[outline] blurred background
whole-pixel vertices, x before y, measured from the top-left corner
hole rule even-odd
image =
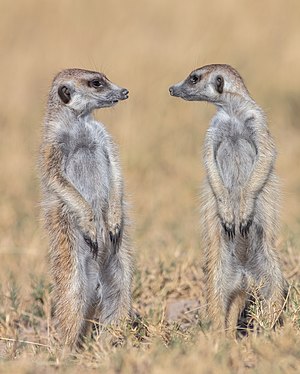
[[[243,77],[253,97],[267,113],[270,129],[275,138],[278,150],[277,168],[282,184],[283,198],[281,243],[288,237],[298,235],[300,219],[300,171],[299,167],[300,151],[300,51],[299,44],[300,22],[300,2],[295,0],[267,0],[262,2],[225,0],[221,2],[165,0],[143,1],[139,0],[81,1],[77,0],[45,1],[36,0],[16,1],[0,0],[0,7],[0,99],[0,244],[1,268],[21,267],[20,277],[32,271],[46,271],[47,240],[39,218],[39,184],[36,166],[44,111],[52,78],[61,69],[73,67],[103,71],[114,82],[129,89],[130,99],[113,108],[98,111],[95,116],[105,124],[119,146],[133,226],[132,235],[140,266],[155,256],[171,258],[200,251],[198,202],[200,186],[203,179],[202,147],[205,133],[215,109],[204,103],[186,102],[170,97],[168,91],[170,85],[183,79],[192,69],[208,63],[225,63],[233,65]]]

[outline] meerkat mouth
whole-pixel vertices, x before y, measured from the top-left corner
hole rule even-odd
[[[128,99],[128,94],[124,95],[121,97],[116,98],[118,99],[113,99],[108,102],[112,105],[116,105],[119,101],[122,101]]]

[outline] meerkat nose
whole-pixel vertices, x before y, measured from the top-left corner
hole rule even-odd
[[[126,89],[123,89],[121,93],[122,93],[123,96],[127,96],[129,93],[130,92]]]
[[[173,87],[170,87],[169,89],[170,95],[174,96],[173,95],[174,91],[173,92]]]

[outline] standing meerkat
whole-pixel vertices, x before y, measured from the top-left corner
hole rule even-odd
[[[97,318],[100,324],[112,323],[128,315],[131,303],[130,289],[132,274],[131,249],[127,242],[127,221],[123,198],[123,183],[116,146],[104,126],[91,116],[94,109],[114,106],[119,100],[128,99],[128,90],[117,86],[101,73],[79,69],[65,69],[55,77],[50,91],[44,123],[42,144],[40,151],[40,167],[42,191],[42,203],[46,230],[49,234],[50,244],[50,258],[55,308],[55,318],[64,343],[72,347],[80,345],[88,330],[89,320]]]
[[[225,329],[232,332],[236,331],[238,320],[245,307],[258,293],[263,306],[264,314],[273,326],[280,317],[285,298],[286,286],[280,267],[275,248],[278,231],[279,213],[279,191],[277,178],[274,169],[276,154],[274,143],[269,131],[264,113],[251,97],[241,77],[235,69],[228,65],[215,64],[202,67],[194,71],[183,81],[171,87],[170,94],[191,101],[205,101],[215,104],[217,111],[207,132],[204,149],[204,160],[207,176],[203,189],[201,223],[204,238],[207,303],[208,314],[216,329]]]

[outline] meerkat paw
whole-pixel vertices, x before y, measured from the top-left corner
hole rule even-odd
[[[114,212],[108,216],[108,233],[110,244],[112,247],[115,254],[118,251],[122,241],[123,228],[123,224],[121,216],[121,214],[117,214],[116,211],[112,211]]]
[[[221,223],[226,234],[230,240],[233,240],[235,236],[235,227],[234,216],[232,210],[227,208],[228,209],[222,209],[222,212],[220,212],[220,217]]]
[[[231,207],[231,204],[230,199],[228,195],[226,195],[219,199],[218,200],[218,207],[220,220],[225,233],[231,241],[235,236],[235,224],[233,211]]]
[[[242,198],[241,201],[239,222],[240,222],[239,228],[241,235],[245,238],[247,238],[249,233],[250,228],[253,222],[253,221],[254,199],[247,199]]]
[[[83,234],[83,237],[85,241],[90,248],[92,253],[93,258],[96,259],[98,254],[98,253],[97,231],[95,222],[95,218],[93,214],[91,214],[87,217],[84,218],[86,219],[81,219],[79,223],[81,230]]]
[[[233,240],[235,236],[235,223],[233,222],[229,222],[223,221],[221,218],[221,222],[223,227],[226,234],[230,240]]]
[[[245,238],[249,237],[248,236],[249,231],[252,224],[252,219],[250,218],[247,220],[243,220],[240,222],[240,226],[239,227],[241,235]]]
[[[98,253],[98,244],[97,240],[95,241],[91,240],[87,235],[83,235],[85,241],[90,248],[91,250],[93,259],[97,259]]]
[[[117,252],[119,248],[121,243],[122,229],[120,225],[118,224],[117,223],[114,227],[109,230],[109,233],[110,241],[113,247],[115,252]]]

